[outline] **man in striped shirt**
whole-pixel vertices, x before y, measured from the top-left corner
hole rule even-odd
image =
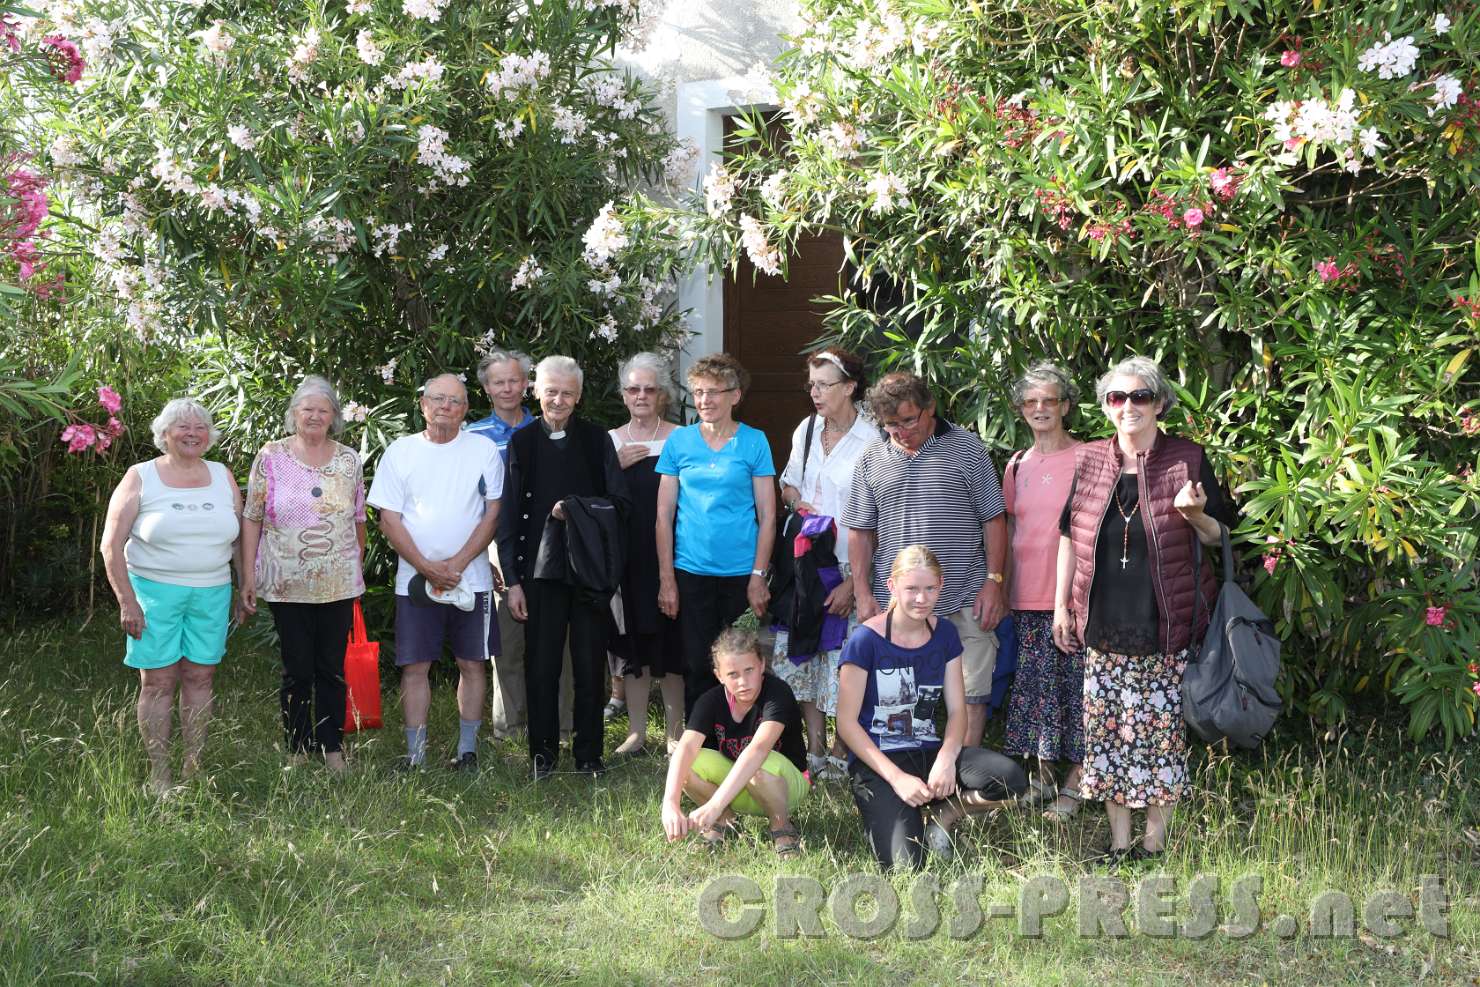
[[[955,623],[965,649],[962,657],[968,714],[966,744],[979,745],[983,734],[997,652],[996,625],[1008,613],[1003,584],[1008,539],[1003,498],[996,469],[978,437],[935,416],[935,402],[925,382],[911,373],[889,373],[867,392],[868,407],[890,439],[866,449],[855,467],[850,499],[840,520],[850,528],[849,557],[860,623],[890,603],[886,580],[896,553],[912,544],[925,544],[938,556],[944,572],[944,584],[934,613]]]

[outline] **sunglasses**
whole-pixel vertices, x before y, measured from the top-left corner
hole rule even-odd
[[[1128,392],[1117,390],[1107,392],[1104,399],[1107,406],[1113,408],[1118,408],[1124,405],[1128,399],[1135,407],[1145,407],[1150,405],[1154,402],[1156,397],[1155,392],[1150,389],[1143,388]]]

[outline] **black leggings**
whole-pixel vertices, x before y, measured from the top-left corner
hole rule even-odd
[[[346,645],[352,621],[354,598],[326,603],[269,603],[279,638],[283,664],[280,698],[282,720],[290,752],[304,753],[314,750],[329,753],[341,751],[343,723],[346,711],[346,686],[343,674]]]
[[[922,839],[924,827],[921,808],[910,806],[899,798],[892,786],[861,760],[855,760],[850,769],[853,793],[874,853],[881,867],[888,869],[898,863],[917,870],[924,862]],[[956,763],[957,783],[959,790],[979,790],[985,798],[996,800],[1013,797],[1027,789],[1027,778],[1022,768],[1007,755],[975,747],[961,749]],[[911,775],[927,781],[939,749],[914,749],[883,754],[896,766]]]

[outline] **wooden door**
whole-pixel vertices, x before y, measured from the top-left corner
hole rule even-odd
[[[840,234],[803,237],[787,263],[788,278],[759,274],[747,259],[742,258],[735,275],[724,280],[723,337],[725,351],[735,356],[752,375],[752,388],[736,411],[736,418],[766,433],[779,476],[789,454],[792,433],[800,420],[814,410],[803,388],[808,377],[803,353],[823,332],[823,307],[812,300],[820,295],[837,295],[844,254]]]

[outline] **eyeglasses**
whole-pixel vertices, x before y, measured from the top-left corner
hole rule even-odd
[[[804,393],[809,394],[819,391],[826,391],[836,386],[846,383],[847,379],[834,381],[816,381],[808,382],[803,388]]]
[[[644,386],[630,385],[622,388],[622,390],[627,396],[652,395],[658,394],[659,388],[656,386]]]
[[[894,421],[881,421],[880,425],[885,431],[890,432],[907,431],[916,427],[920,422],[923,416],[923,412],[910,418]]]
[[[696,389],[691,391],[692,397],[697,401],[704,400],[737,390],[739,388],[733,387],[713,389]]]
[[[1030,409],[1040,409],[1052,407],[1064,402],[1067,399],[1059,398],[1052,399],[1036,398],[1025,399],[1020,402],[1020,407]]]
[[[449,406],[458,407],[466,404],[467,402],[465,398],[459,396],[445,395],[429,395],[424,395],[424,399],[433,405],[438,407]]]
[[[1106,393],[1104,399],[1106,405],[1111,408],[1120,408],[1129,400],[1135,407],[1145,407],[1150,405],[1155,401],[1156,395],[1151,389],[1141,388],[1129,392],[1113,390]]]

